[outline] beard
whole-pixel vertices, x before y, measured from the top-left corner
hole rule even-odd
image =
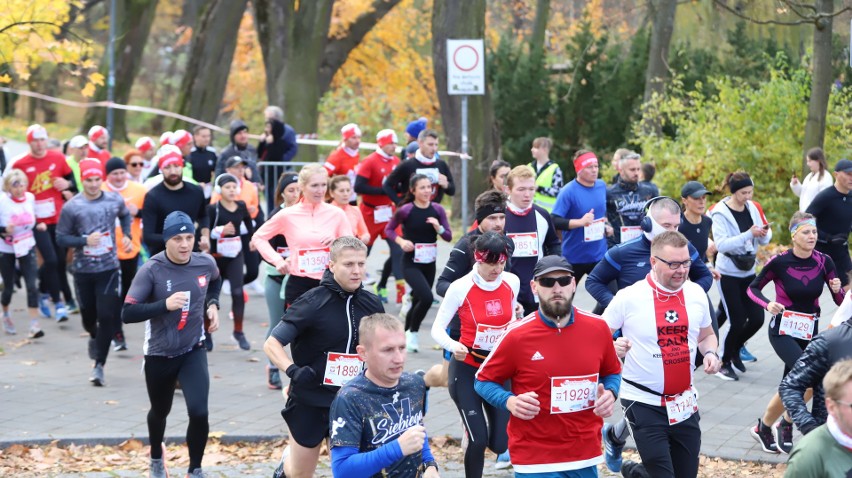
[[[545,316],[553,320],[557,320],[566,316],[570,313],[573,301],[573,296],[567,299],[563,297],[563,302],[554,303],[547,301],[541,301],[539,305]]]
[[[172,176],[164,176],[163,181],[170,186],[175,186],[181,183],[182,181],[182,176],[180,175],[174,175]]]

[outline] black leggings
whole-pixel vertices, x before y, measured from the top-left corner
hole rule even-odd
[[[122,304],[138,269],[139,259],[140,259],[138,253],[135,257],[128,259],[120,259],[121,283],[121,287],[120,298]],[[118,339],[124,339],[123,330],[123,324],[121,320],[116,320],[114,335]]]
[[[796,338],[786,335],[778,335],[777,332],[773,331],[773,327],[768,327],[768,337],[770,343],[777,355],[785,363],[782,379],[788,374],[800,357],[810,341]],[[771,319],[773,321],[781,319],[779,314]],[[818,325],[815,325],[814,336],[818,333]]]
[[[743,278],[722,275],[720,281],[723,305],[730,324],[730,328],[724,346],[723,362],[728,363],[733,359],[739,357],[739,351],[743,346],[762,326],[764,322],[764,313],[762,308],[747,296],[748,286],[756,276],[752,275]]]
[[[201,345],[187,353],[176,357],[146,356],[144,364],[145,379],[151,407],[147,417],[152,459],[162,459],[162,450],[159,444],[163,442],[167,417],[171,410],[176,385],[179,380],[186,403],[189,420],[186,437],[189,453],[189,471],[200,468],[209,430],[208,414],[209,378],[206,350]]]
[[[230,258],[219,256],[214,257],[222,280],[228,280],[230,284],[230,290],[231,292],[234,332],[242,332],[245,308],[245,302],[243,292],[243,282],[244,250],[235,257]]]
[[[257,279],[259,275],[260,255],[257,251],[250,251],[247,239],[243,243],[242,253],[239,255],[243,256],[243,260],[245,268],[245,277],[242,284],[247,284],[252,282]]]
[[[418,332],[420,326],[432,304],[433,298],[432,287],[435,279],[436,271],[436,263],[423,264],[413,262],[413,253],[405,253],[403,257],[403,276],[411,288],[412,300],[412,305],[410,311],[406,314],[405,325],[405,331]]]
[[[60,292],[64,297],[65,301],[69,302],[73,300],[66,272],[66,263],[67,249],[58,245],[56,241],[56,225],[47,225],[47,231],[33,230],[37,251],[41,254],[43,262],[38,272],[39,276],[39,289],[42,294],[49,294],[55,305],[61,301]]]
[[[27,299],[27,308],[38,308],[38,291],[36,286],[37,268],[35,249],[33,248],[28,254],[16,259],[20,262],[21,273],[25,280]],[[0,276],[5,284],[0,302],[4,306],[9,306],[15,286],[15,269],[16,257],[14,253],[0,253]]]
[[[121,306],[120,298],[121,276],[119,269],[93,273],[75,273],[75,282],[83,327],[97,343],[97,353],[96,362],[101,364],[105,363],[115,331],[116,323],[121,320],[119,311]]]
[[[320,280],[309,278],[310,277],[295,276],[291,274],[287,279],[285,287],[285,310],[297,300],[302,295],[313,288],[320,286]]]
[[[507,428],[511,412],[494,407],[480,397],[474,389],[475,374],[479,369],[468,364],[452,359],[449,364],[448,375],[448,383],[449,393],[458,408],[462,421],[469,437],[469,442],[464,456],[465,478],[478,478],[482,477],[484,465],[484,454],[487,447],[497,454],[501,454],[507,450],[508,446]]]
[[[622,405],[645,470],[640,469],[629,477],[649,476],[655,478],[693,478],[697,476],[699,464],[699,456],[701,441],[700,418],[697,412],[681,423],[670,425],[665,407],[653,406],[638,402],[622,399]]]

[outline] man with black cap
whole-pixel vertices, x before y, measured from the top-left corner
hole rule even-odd
[[[163,181],[149,190],[145,197],[142,213],[143,241],[152,256],[164,250],[163,229],[163,222],[170,213],[176,211],[181,211],[187,214],[193,222],[198,224],[201,233],[199,243],[201,250],[205,251],[209,249],[209,220],[207,216],[206,201],[201,187],[184,181],[182,174],[183,172],[184,160],[179,150],[173,146],[163,146],[159,154],[159,167],[163,173]]]
[[[225,172],[225,164],[228,159],[234,156],[239,156],[245,159],[249,170],[246,176],[250,181],[257,183],[261,181],[257,166],[257,149],[249,144],[249,129],[245,122],[238,119],[232,121],[230,125],[230,135],[231,143],[221,153],[216,163],[215,171],[217,176]]]
[[[192,219],[183,211],[174,211],[166,217],[159,235],[165,243],[165,250],[155,255],[140,268],[125,299],[121,317],[125,323],[146,322],[145,342],[143,348],[145,381],[151,405],[147,418],[150,442],[150,478],[165,478],[169,476],[165,463],[163,438],[165,434],[166,420],[171,408],[177,383],[180,382],[189,417],[186,437],[189,453],[188,477],[204,477],[201,466],[209,430],[208,412],[209,376],[206,351],[203,345],[205,334],[205,319],[209,321],[208,331],[212,332],[218,329],[219,294],[221,282],[215,261],[210,255],[192,252],[195,238],[195,227]]]
[[[486,401],[511,413],[509,428],[509,448],[516,473],[563,472],[572,471],[571,476],[597,476],[597,464],[602,462],[601,445],[602,419],[612,415],[621,380],[621,364],[612,343],[611,334],[605,323],[599,318],[572,306],[576,286],[572,266],[562,256],[544,256],[536,265],[531,286],[539,299],[539,309],[508,329],[479,369],[476,378],[475,389]],[[511,378],[511,391],[504,390],[502,385]],[[565,350],[571,350],[572,360],[565,360]]]
[[[114,324],[118,319],[116,313],[120,297],[120,274],[117,248],[128,252],[131,248],[131,217],[122,197],[115,193],[102,191],[103,167],[98,159],[88,158],[80,162],[80,167],[83,191],[76,195],[63,206],[56,229],[57,243],[62,247],[74,249],[73,270],[83,325],[90,336],[88,347],[89,357],[95,362],[89,381],[96,386],[104,386],[104,366],[114,334]],[[115,225],[119,218],[124,236],[120,242],[114,237]]]
[[[121,158],[113,157],[106,163],[106,179],[103,183],[102,190],[109,191],[119,194],[123,199],[132,219],[131,226],[131,248],[128,252],[121,249],[117,250],[121,273],[121,301],[125,298],[138,267],[142,238],[141,215],[147,190],[143,185],[129,180],[126,163]],[[127,349],[126,340],[123,333],[120,319],[116,324],[114,340],[114,349],[118,351]],[[120,243],[125,237],[120,227],[115,227],[116,241]]]
[[[852,223],[852,161],[843,158],[835,165],[835,186],[819,192],[806,210],[817,218],[818,238],[816,249],[830,256],[834,262],[839,276],[844,286],[848,285],[849,279],[848,274],[852,269],[852,259],[849,254],[848,239]]]

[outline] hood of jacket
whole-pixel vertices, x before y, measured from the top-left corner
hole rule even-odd
[[[248,130],[248,125],[243,121],[238,119],[231,121],[230,126],[230,139],[231,143],[236,145],[234,138],[237,133],[243,129]]]

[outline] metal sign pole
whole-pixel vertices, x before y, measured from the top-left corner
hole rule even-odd
[[[114,101],[115,67],[115,54],[114,47],[116,32],[116,0],[111,0],[110,5],[110,13],[109,36],[108,48],[109,68],[107,82],[107,99],[110,104]],[[111,151],[114,134],[114,109],[109,105],[106,114],[106,128],[109,133],[109,141],[107,149]]]
[[[461,167],[462,169],[462,196],[461,200],[462,212],[462,231],[467,231],[470,225],[468,214],[468,166],[469,160],[465,158],[469,154],[468,149],[468,96],[464,94],[461,98],[461,152],[463,155],[460,159],[462,163]]]

